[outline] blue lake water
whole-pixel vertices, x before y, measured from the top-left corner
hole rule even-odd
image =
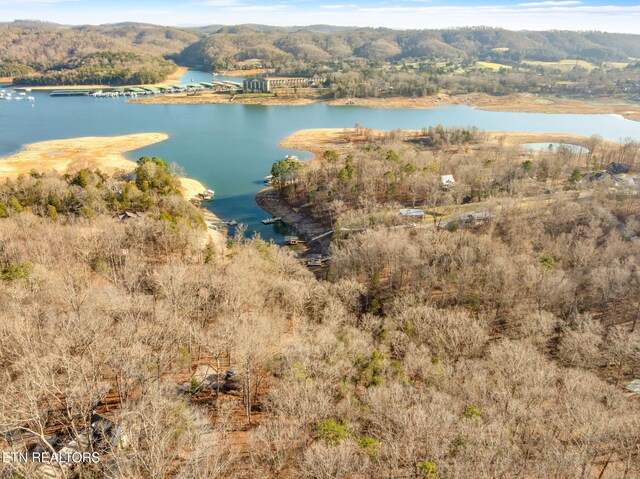
[[[262,225],[259,220],[267,215],[255,204],[254,194],[263,187],[261,179],[269,173],[272,163],[287,154],[296,154],[302,158],[309,158],[308,154],[281,149],[278,142],[292,132],[303,128],[352,127],[357,123],[367,127],[387,130],[396,129],[417,129],[439,124],[446,126],[475,126],[486,130],[566,133],[590,136],[596,134],[611,140],[632,139],[640,141],[640,122],[629,121],[615,115],[572,115],[489,112],[458,105],[445,106],[432,110],[398,109],[374,109],[359,107],[333,107],[322,104],[289,107],[228,104],[214,105],[145,105],[129,103],[127,98],[51,97],[45,92],[30,92],[36,99],[33,106],[26,101],[0,101],[0,157],[19,151],[25,144],[38,141],[86,136],[118,135],[145,132],[166,132],[171,139],[127,154],[132,160],[144,155],[154,155],[179,164],[185,169],[187,175],[201,181],[216,192],[216,200],[206,205],[224,220],[234,219],[248,226],[248,232],[257,231],[265,238],[281,238],[275,227]],[[212,80],[211,74],[189,70],[181,80],[182,84]],[[241,80],[237,78],[217,77],[216,80]]]

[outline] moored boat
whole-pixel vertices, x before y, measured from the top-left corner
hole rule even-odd
[[[213,200],[215,193],[212,189],[208,189],[203,192],[198,194],[197,196],[200,200],[205,201],[209,201]]]

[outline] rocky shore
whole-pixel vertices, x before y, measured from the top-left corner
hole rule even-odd
[[[257,193],[256,198],[257,204],[264,210],[275,217],[281,217],[283,223],[293,227],[298,231],[299,236],[303,238],[310,252],[326,254],[328,252],[331,240],[331,234],[314,241],[310,241],[332,229],[330,225],[323,224],[315,220],[304,208],[292,206],[281,197],[275,189],[270,187],[264,189]]]

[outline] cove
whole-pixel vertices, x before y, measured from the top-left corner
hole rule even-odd
[[[147,132],[164,132],[171,136],[168,140],[128,154],[134,160],[143,155],[155,155],[182,166],[188,176],[198,179],[216,191],[216,199],[205,205],[224,220],[234,219],[247,225],[247,234],[257,231],[265,238],[280,240],[282,231],[272,225],[261,225],[260,220],[267,215],[255,204],[254,194],[263,187],[262,178],[269,173],[272,163],[287,154],[295,154],[304,159],[310,156],[306,153],[282,149],[277,144],[287,135],[304,128],[353,127],[357,122],[365,127],[387,130],[396,129],[417,129],[439,124],[446,126],[475,126],[483,130],[563,133],[588,136],[596,134],[610,140],[634,139],[640,142],[640,122],[630,121],[615,115],[545,114],[490,112],[459,105],[450,105],[431,110],[403,109],[379,109],[318,104],[303,106],[264,106],[229,104],[207,105],[150,105],[128,103],[127,98],[50,97],[47,92],[30,92],[36,99],[33,107],[26,102],[0,101],[0,157],[17,152],[26,144],[39,141],[87,136],[105,136]],[[182,84],[211,80],[211,74],[189,71],[181,80]],[[237,81],[242,79],[217,77]]]

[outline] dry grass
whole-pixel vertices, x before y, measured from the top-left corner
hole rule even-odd
[[[498,63],[488,62],[487,62],[480,61],[476,62],[476,67],[486,69],[490,69],[494,71],[498,71],[503,68],[506,69],[511,69],[512,67],[513,66]]]
[[[133,151],[165,140],[170,137],[164,133],[142,133],[138,134],[108,137],[88,137],[46,141],[26,145],[22,152],[0,159],[0,178],[15,178],[20,175],[26,175],[33,171],[41,173],[53,170],[61,174],[72,173],[82,168],[97,169],[109,173],[119,171],[134,171],[136,163],[126,158],[123,154],[129,151]],[[188,178],[181,178],[181,189],[185,198],[189,200],[195,198],[197,194],[205,190],[205,186],[196,180]]]
[[[326,128],[322,129],[307,129],[299,130],[288,136],[280,142],[280,147],[308,151],[317,156],[322,154],[325,150],[332,149],[340,151],[348,151],[353,145],[370,141],[385,135],[386,131],[369,129],[339,128]],[[589,146],[589,137],[569,134],[546,133],[508,132],[488,132],[485,140],[486,146],[495,146],[501,144],[505,146],[516,146],[531,143],[553,143],[577,145],[585,148]],[[403,130],[399,132],[395,132],[406,139],[421,134],[421,130]]]
[[[526,60],[521,63],[530,65],[541,66],[547,68],[559,69],[563,71],[569,71],[578,66],[586,69],[590,71],[596,68],[596,65],[586,61],[580,60],[567,59],[555,62],[537,61]]]

